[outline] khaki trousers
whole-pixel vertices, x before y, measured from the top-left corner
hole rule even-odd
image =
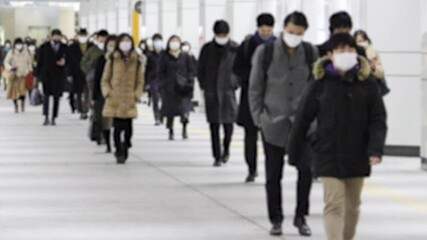
[[[356,230],[359,218],[361,201],[361,194],[364,182],[364,178],[359,178],[341,179],[330,177],[324,177],[322,180],[324,188],[324,200],[325,204],[324,213],[324,222],[326,234],[328,240],[353,240],[356,234]]]

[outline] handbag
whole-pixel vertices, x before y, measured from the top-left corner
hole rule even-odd
[[[177,72],[176,77],[175,88],[178,93],[182,94],[186,94],[188,91],[188,81],[185,77],[178,73]]]
[[[39,89],[38,88],[34,88],[31,93],[30,104],[33,106],[38,106],[42,104],[43,104],[43,97]]]
[[[34,75],[31,73],[29,73],[25,78],[25,86],[27,90],[30,90],[34,88]]]

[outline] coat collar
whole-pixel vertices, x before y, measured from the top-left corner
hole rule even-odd
[[[316,80],[321,80],[327,75],[327,71],[326,69],[329,64],[331,64],[331,61],[328,56],[325,56],[317,61],[314,65],[313,68],[313,74]],[[358,56],[359,66],[355,69],[357,77],[358,81],[364,81],[369,77],[371,73],[371,69],[369,65],[369,63],[364,57]]]

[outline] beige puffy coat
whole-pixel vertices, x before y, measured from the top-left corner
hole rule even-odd
[[[142,95],[144,83],[145,57],[139,55],[134,51],[130,52],[130,57],[125,61],[120,52],[116,51],[110,55],[105,66],[101,84],[103,94],[106,100],[103,112],[103,117],[119,118],[123,119],[136,118],[138,114],[137,111],[137,104]]]

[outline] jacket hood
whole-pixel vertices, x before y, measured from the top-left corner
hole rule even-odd
[[[331,63],[330,57],[326,56],[320,59],[316,62],[315,63],[313,67],[313,73],[315,80],[319,80],[323,79],[326,75],[326,68],[327,64]],[[369,77],[371,73],[371,69],[369,63],[364,57],[358,56],[359,68],[358,66],[357,73],[357,79],[360,81],[364,81]]]

